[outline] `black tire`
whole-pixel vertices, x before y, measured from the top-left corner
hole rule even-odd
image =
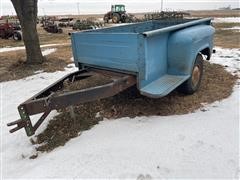
[[[116,13],[114,13],[112,19],[113,24],[114,23],[118,23],[120,20],[120,15]]]
[[[201,54],[198,54],[197,56],[192,70],[191,77],[181,85],[179,86],[178,91],[182,93],[190,95],[194,93],[199,89],[201,82],[203,74],[203,58]]]
[[[60,27],[60,29],[58,29],[58,33],[63,33],[63,31]]]
[[[109,22],[109,18],[106,14],[103,19],[104,21],[104,23],[108,23]]]
[[[22,40],[22,36],[20,32],[14,32],[13,35],[13,39],[16,41],[21,41]]]
[[[133,22],[130,17],[126,17],[125,19],[125,23],[129,23]]]

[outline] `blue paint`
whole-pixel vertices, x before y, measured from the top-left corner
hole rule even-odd
[[[136,75],[138,80],[138,87],[141,93],[144,95],[155,98],[165,96],[189,78],[192,70],[195,59],[198,53],[206,49],[212,53],[214,28],[210,26],[211,22],[211,18],[205,18],[207,19],[189,20],[171,20],[151,21],[126,25],[122,26],[72,33],[72,42],[74,61],[76,65],[87,66],[113,70],[114,71],[121,71]]]

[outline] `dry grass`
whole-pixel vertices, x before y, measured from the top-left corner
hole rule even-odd
[[[214,26],[216,29],[214,40],[215,46],[219,46],[225,48],[240,48],[240,32],[238,30],[226,29],[224,28],[231,28],[236,26],[240,27],[240,23],[214,23]]]
[[[109,83],[113,81],[111,78],[98,73],[94,73],[93,75],[85,79],[80,80],[82,81],[77,81],[73,82],[73,83],[68,81],[64,81],[64,83],[63,92],[72,91],[83,89],[86,89],[94,86],[98,86]]]
[[[10,47],[15,46],[13,47],[23,46],[24,45],[23,41],[16,41],[12,39],[0,39],[0,48],[5,48],[3,47],[12,46]]]
[[[70,43],[70,36],[67,34],[70,32],[72,32],[72,30],[67,28],[63,28],[63,33],[47,33],[42,27],[38,26],[38,31],[40,42],[40,44],[55,44],[56,42],[56,44],[60,43],[58,44],[65,43]]]
[[[56,52],[53,53],[47,56],[46,55],[46,59],[42,64],[38,65],[29,65],[25,63],[26,56],[25,55],[25,51],[22,50],[13,52],[5,52],[0,54],[0,62],[1,60],[0,69],[0,82],[19,79],[32,75],[38,70],[42,70],[46,72],[54,72],[60,70],[64,70],[65,67],[71,62],[70,58],[72,57],[71,48],[70,46],[58,46]]]
[[[190,11],[188,12],[192,15],[190,16],[199,17],[240,17],[240,10],[198,10],[194,11]]]

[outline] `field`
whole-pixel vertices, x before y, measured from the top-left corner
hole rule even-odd
[[[38,25],[38,30],[42,51],[46,58],[42,65],[25,65],[25,52],[23,48],[23,42],[16,42],[12,40],[0,40],[0,58],[1,118],[3,124],[1,131],[2,142],[1,155],[3,164],[2,173],[4,178],[69,178],[138,179],[185,178],[205,178],[209,179],[218,178],[230,179],[239,177],[239,120],[239,95],[240,85],[239,81],[240,71],[239,63],[240,59],[240,32],[239,11],[190,11],[193,17],[215,17],[213,25],[216,29],[214,40],[216,52],[209,62],[204,61],[204,77],[199,91],[193,95],[187,96],[176,91],[161,99],[153,99],[141,96],[135,86],[113,97],[84,104],[74,107],[76,119],[71,118],[71,109],[68,108],[52,112],[34,136],[30,138],[26,137],[24,131],[20,131],[15,134],[9,134],[5,124],[19,118],[16,106],[66,74],[77,70],[73,64],[69,33],[71,29],[63,28],[64,34],[53,34],[47,33]],[[99,76],[99,81],[94,80],[78,85],[78,87],[98,84],[101,79]],[[79,18],[91,17],[100,18],[103,15],[86,15]],[[34,115],[33,119],[38,119]]]

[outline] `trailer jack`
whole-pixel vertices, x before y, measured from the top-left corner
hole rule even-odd
[[[83,69],[72,73],[60,79],[40,92],[18,106],[18,110],[20,115],[20,119],[16,121],[7,124],[7,126],[17,126],[12,129],[8,132],[13,133],[23,128],[24,128],[28,137],[34,135],[39,126],[40,126],[52,110],[57,110],[65,108],[69,106],[78,105],[84,103],[93,101],[113,96],[126,89],[136,84],[136,76],[122,73],[118,73],[106,70],[102,70],[93,68],[89,68],[87,69]],[[97,74],[99,74],[110,77],[112,81],[109,83],[102,85],[68,92],[64,92],[60,94],[56,92],[62,91],[65,81],[73,82],[82,80],[90,77]],[[41,114],[39,113],[43,113],[41,117],[37,121],[33,126],[30,116],[32,115]]]

